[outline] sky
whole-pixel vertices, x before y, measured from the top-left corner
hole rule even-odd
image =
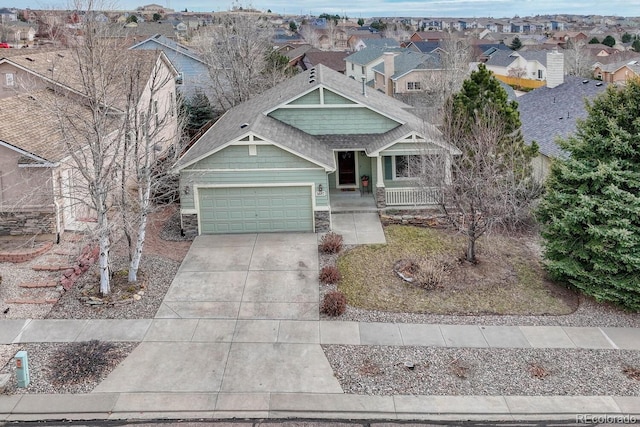
[[[392,17],[397,16],[426,17],[464,17],[468,18],[479,17],[508,18],[516,16],[530,16],[561,13],[587,15],[640,16],[640,6],[637,0],[510,0],[331,0],[250,0],[245,1],[219,0],[108,0],[109,4],[114,1],[117,9],[134,9],[145,4],[155,3],[177,10],[202,11],[215,12],[229,10],[234,3],[246,7],[252,6],[257,9],[287,14],[305,14],[318,15],[322,13],[338,14],[356,18],[378,16]],[[69,9],[70,0],[0,0],[0,7],[10,7],[40,9],[60,8]]]

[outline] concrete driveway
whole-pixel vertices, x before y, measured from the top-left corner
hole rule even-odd
[[[343,393],[319,344],[319,302],[317,236],[310,233],[290,234],[258,234],[199,236],[195,239],[142,343],[93,392],[206,392],[251,393],[254,398],[259,398],[255,393],[278,392]]]

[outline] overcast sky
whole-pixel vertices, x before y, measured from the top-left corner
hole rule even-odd
[[[306,0],[293,1],[289,0],[254,0],[240,2],[244,7],[251,6],[265,11],[269,9],[276,13],[318,15],[324,12],[355,17],[388,16],[439,17],[488,17],[499,18],[506,17],[566,13],[586,15],[593,14],[599,15],[640,16],[640,7],[637,0],[460,0],[317,0],[310,1]],[[138,0],[116,0],[117,9],[133,9],[144,4],[155,3],[178,10],[186,8],[190,11],[228,11],[233,5],[233,0],[150,0],[146,2]],[[68,9],[71,2],[64,0],[0,0],[0,6],[41,9],[54,7]],[[114,0],[106,0],[107,4]]]

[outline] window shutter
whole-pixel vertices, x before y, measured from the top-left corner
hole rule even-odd
[[[393,178],[393,173],[392,158],[389,156],[384,156],[384,179],[387,180],[392,180]]]

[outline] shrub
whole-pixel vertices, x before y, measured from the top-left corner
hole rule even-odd
[[[321,308],[322,313],[332,317],[337,317],[344,313],[346,309],[346,303],[347,303],[345,295],[339,291],[333,291],[326,294],[323,301]]]
[[[320,244],[320,248],[321,252],[331,254],[339,253],[341,251],[343,243],[343,237],[340,235],[333,232],[329,232],[323,237]]]
[[[50,379],[53,383],[62,384],[71,384],[80,383],[87,379],[94,379],[99,377],[110,364],[111,357],[110,352],[116,347],[112,343],[95,340],[69,343],[57,349],[51,358],[49,365]]]
[[[319,276],[319,280],[324,283],[329,284],[334,284],[341,280],[341,274],[336,266],[326,266],[321,269]]]

